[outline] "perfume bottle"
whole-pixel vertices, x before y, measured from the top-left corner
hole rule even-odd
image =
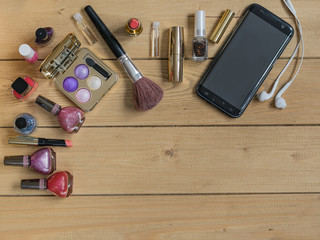
[[[79,29],[85,37],[89,44],[92,45],[97,42],[97,40],[96,38],[89,27],[87,26],[83,20],[83,18],[82,16],[79,12],[75,14],[74,13],[73,18],[74,18]]]
[[[68,133],[77,133],[81,127],[85,120],[84,112],[80,109],[75,107],[61,107],[61,106],[46,98],[40,95],[39,95],[36,100],[35,102],[40,106],[55,116],[57,116],[57,119],[61,127]]]
[[[27,62],[28,60],[28,62],[33,64],[33,63],[37,62],[38,58],[38,53],[27,44],[24,44],[20,45],[19,49],[19,53],[24,57]]]
[[[15,118],[14,123],[14,130],[19,134],[23,136],[27,136],[31,134],[35,131],[36,127],[36,120],[31,114],[25,113],[21,113]]]
[[[21,166],[25,167],[29,167],[40,173],[47,175],[52,173],[55,171],[56,167],[56,154],[52,148],[46,147],[38,150],[31,155],[5,156],[4,159],[4,165]]]
[[[21,189],[32,189],[47,190],[58,197],[63,198],[69,197],[72,192],[73,188],[73,177],[69,172],[65,171],[60,171],[62,172],[57,172],[51,175],[50,177],[41,179],[33,179],[21,180]]]
[[[193,48],[193,53],[192,60],[202,62],[200,61],[204,61],[207,59],[208,49],[208,40],[206,39],[205,22],[205,11],[203,10],[197,10],[195,14],[195,24],[194,22],[195,27],[194,31]]]
[[[153,28],[152,33],[152,57],[158,57],[159,55],[159,28],[160,22],[153,22],[152,25]]]
[[[38,28],[35,33],[35,42],[37,45],[41,45],[44,46],[48,44],[53,38],[54,34],[54,32],[53,28],[49,27],[44,27],[46,28]]]

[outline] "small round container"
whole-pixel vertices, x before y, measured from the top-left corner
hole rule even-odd
[[[36,120],[31,114],[25,113],[21,113],[15,118],[14,123],[14,128],[17,133],[23,136],[27,136],[31,134],[35,131],[36,127]]]

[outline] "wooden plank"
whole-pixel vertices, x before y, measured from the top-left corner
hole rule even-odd
[[[107,1],[97,1],[91,4],[97,11],[108,26],[114,33],[130,56],[134,58],[149,58],[151,53],[151,25],[152,21],[160,21],[160,27],[161,57],[166,59],[168,48],[168,28],[175,25],[179,25],[185,27],[185,55],[188,59],[192,56],[191,51],[191,44],[193,36],[193,16],[195,11],[200,8],[206,10],[207,14],[206,22],[207,30],[207,36],[210,36],[213,29],[225,9],[230,8],[236,12],[236,17],[231,26],[234,26],[242,12],[252,1],[247,0],[243,1],[236,1],[230,0],[213,2],[208,0],[198,1],[173,1],[167,0],[161,1],[139,1],[139,4],[128,3],[127,1],[117,1],[117,4],[111,4]],[[56,36],[54,40],[48,47],[42,48],[37,48],[41,59],[47,56],[51,49],[70,32],[75,32],[83,43],[83,47],[88,45],[71,17],[75,12],[79,11],[89,3],[84,0],[77,1],[76,6],[74,1],[66,1],[62,0],[52,1],[26,1],[17,4],[9,0],[1,1],[0,19],[2,24],[0,36],[0,59],[21,59],[18,53],[18,47],[21,43],[26,42],[33,45],[34,33],[37,27],[53,26],[56,32]],[[308,57],[320,57],[320,47],[318,43],[319,29],[317,26],[320,20],[320,16],[314,13],[314,9],[320,9],[320,2],[312,0],[294,0],[294,5],[301,20],[304,31],[305,43],[306,49],[304,54]],[[264,6],[294,25],[293,19],[281,1],[272,1],[260,0],[256,2]],[[127,19],[134,16],[140,18],[144,27],[144,32],[138,37],[128,37],[124,30]],[[90,48],[100,57],[109,59],[114,57],[94,28],[95,33],[98,37],[99,42]],[[283,54],[283,57],[289,57],[294,49],[296,37]],[[221,44],[217,46],[210,44],[209,57],[214,56]],[[229,27],[221,42],[225,40],[232,27]]]
[[[147,196],[105,197],[101,196],[91,197],[71,197],[67,200],[59,200],[52,197],[0,197],[0,234],[2,240],[17,239],[33,240],[42,239],[78,239],[108,239],[119,240],[128,239],[132,240],[151,239],[156,240],[165,239],[186,240],[197,239],[220,240],[229,239],[248,240],[267,239],[288,240],[318,240],[320,236],[320,220],[319,195],[308,195],[301,195],[216,196]]]
[[[297,78],[290,88],[284,95],[288,105],[286,110],[275,109],[273,100],[262,103],[254,99],[242,117],[235,119],[230,118],[197,96],[195,92],[195,87],[209,64],[209,61],[200,65],[191,61],[185,61],[184,82],[179,85],[168,82],[167,61],[163,60],[152,61],[144,60],[136,61],[142,72],[161,86],[164,90],[164,98],[156,108],[147,112],[139,112],[134,109],[132,94],[132,84],[118,63],[114,61],[104,61],[119,74],[119,81],[96,107],[93,111],[87,114],[85,126],[90,126],[159,125],[247,125],[252,124],[256,125],[307,124],[320,124],[320,109],[317,105],[320,101],[320,82],[318,81],[320,60],[306,59]],[[0,127],[12,127],[12,122],[15,116],[22,112],[29,112],[35,116],[40,126],[58,126],[57,121],[49,114],[33,103],[37,95],[41,94],[64,106],[72,104],[68,99],[55,88],[54,83],[46,79],[37,71],[37,67],[23,62],[1,61],[0,68],[6,70],[0,72],[0,78],[2,82],[0,86],[0,110],[3,114],[0,123]],[[16,77],[29,75],[39,83],[39,87],[35,94],[28,100],[22,103],[16,100],[10,93],[10,86]],[[269,90],[273,82],[285,64],[288,60],[278,60],[262,88]],[[279,85],[283,85],[289,78],[293,70],[292,65],[283,76]]]
[[[320,169],[319,155],[320,127],[159,127],[144,127],[140,128],[122,127],[101,128],[93,127],[81,129],[77,135],[68,136],[59,129],[40,128],[35,135],[40,137],[72,139],[74,147],[69,149],[56,147],[57,157],[57,170],[68,170],[74,174],[75,183],[74,194],[113,194],[188,193],[255,193],[278,192],[319,192],[320,177],[319,173]],[[2,166],[0,170],[0,193],[5,195],[36,194],[44,194],[36,190],[21,190],[19,186],[21,179],[42,177],[41,175],[26,169],[16,167]],[[10,129],[1,128],[0,133],[1,138],[0,153],[1,162],[5,155],[30,154],[38,148],[12,145],[7,145],[7,137],[14,132]]]

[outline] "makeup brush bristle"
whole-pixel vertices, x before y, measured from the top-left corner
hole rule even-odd
[[[163,96],[163,92],[161,88],[155,83],[149,79],[144,77],[142,77],[142,78],[133,83],[135,105],[137,110],[144,111],[151,109],[157,105],[161,100]]]

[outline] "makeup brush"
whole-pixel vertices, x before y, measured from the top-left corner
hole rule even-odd
[[[145,111],[150,109],[156,106],[161,100],[163,96],[163,91],[159,86],[149,79],[143,76],[126,53],[118,41],[103,22],[90,5],[84,7],[87,14],[99,32],[102,37],[105,41],[117,59],[120,64],[122,65],[130,79],[132,80],[134,89],[134,98],[137,111],[138,110]]]

